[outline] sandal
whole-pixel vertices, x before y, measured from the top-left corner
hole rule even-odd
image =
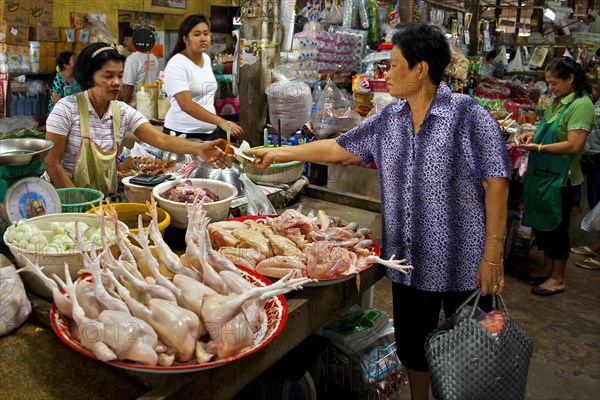
[[[598,261],[592,258],[587,258],[582,262],[574,264],[579,267],[591,270],[600,270],[600,261]]]
[[[590,248],[591,247],[585,246],[581,246],[579,247],[574,247],[570,249],[573,253],[586,256],[596,256],[599,254]]]

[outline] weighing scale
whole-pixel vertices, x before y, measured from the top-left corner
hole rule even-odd
[[[61,212],[61,201],[54,187],[48,182],[38,177],[45,172],[45,166],[42,160],[44,155],[50,150],[51,144],[45,149],[32,151],[8,149],[8,142],[0,141],[0,234],[2,234],[10,224],[25,218],[30,218],[36,216]],[[24,165],[6,165],[10,164],[18,164],[18,156],[35,153],[35,157],[25,158]],[[24,144],[32,142],[28,139],[22,139]],[[21,139],[7,139],[12,141]]]

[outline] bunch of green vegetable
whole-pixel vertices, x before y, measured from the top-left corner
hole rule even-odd
[[[45,139],[45,132],[41,132],[24,128],[16,132],[5,132],[0,135],[0,139],[7,139],[28,138],[34,138]]]
[[[52,222],[49,231],[42,230],[35,224],[23,220],[8,229],[6,235],[7,242],[15,246],[26,250],[50,253],[66,252],[74,249],[75,244],[71,237],[76,237],[76,230],[82,233],[87,247],[93,244],[98,248],[102,246],[101,228],[90,226],[83,222]],[[109,244],[116,243],[116,236],[113,229],[108,228],[105,230]]]

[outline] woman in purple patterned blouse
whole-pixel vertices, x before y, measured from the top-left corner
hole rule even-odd
[[[479,286],[483,295],[501,292],[504,286],[503,251],[510,170],[503,136],[493,116],[468,96],[452,93],[442,81],[444,71],[450,60],[450,48],[444,33],[432,25],[421,23],[403,26],[394,36],[391,57],[391,68],[386,77],[390,94],[401,99],[336,139],[320,140],[299,146],[246,151],[262,169],[273,163],[296,160],[330,162],[376,161],[382,190],[383,256],[404,258],[415,268],[406,275],[388,269],[387,274],[393,283],[395,332],[400,360],[408,369],[412,399],[427,399],[429,391],[429,374],[424,352],[424,343],[428,334],[437,327],[440,309],[443,304],[446,317],[452,315],[458,306]]]

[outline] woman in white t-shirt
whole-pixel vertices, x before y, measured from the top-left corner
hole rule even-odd
[[[198,156],[216,168],[224,168],[232,166],[224,153],[225,141],[221,139],[217,141],[197,143],[163,134],[151,125],[142,114],[125,103],[116,100],[121,90],[125,57],[120,54],[115,46],[110,46],[105,43],[93,43],[86,47],[78,57],[74,69],[75,77],[84,91],[59,100],[48,117],[46,124],[46,139],[52,141],[54,145],[45,158],[46,170],[52,182],[57,188],[72,187],[86,187],[100,190],[107,196],[115,192],[118,184],[116,159],[118,144],[127,131],[131,131],[139,139],[153,146],[169,152]]]
[[[226,132],[229,127],[231,135],[236,136],[243,134],[241,127],[216,115],[214,100],[217,84],[212,68],[210,57],[205,53],[211,43],[211,35],[207,19],[202,15],[191,15],[182,21],[179,27],[178,36],[178,41],[168,58],[165,70],[164,87],[170,100],[171,106],[165,118],[164,133],[186,134],[188,138],[198,138],[204,140],[213,140],[218,138],[217,126]]]

